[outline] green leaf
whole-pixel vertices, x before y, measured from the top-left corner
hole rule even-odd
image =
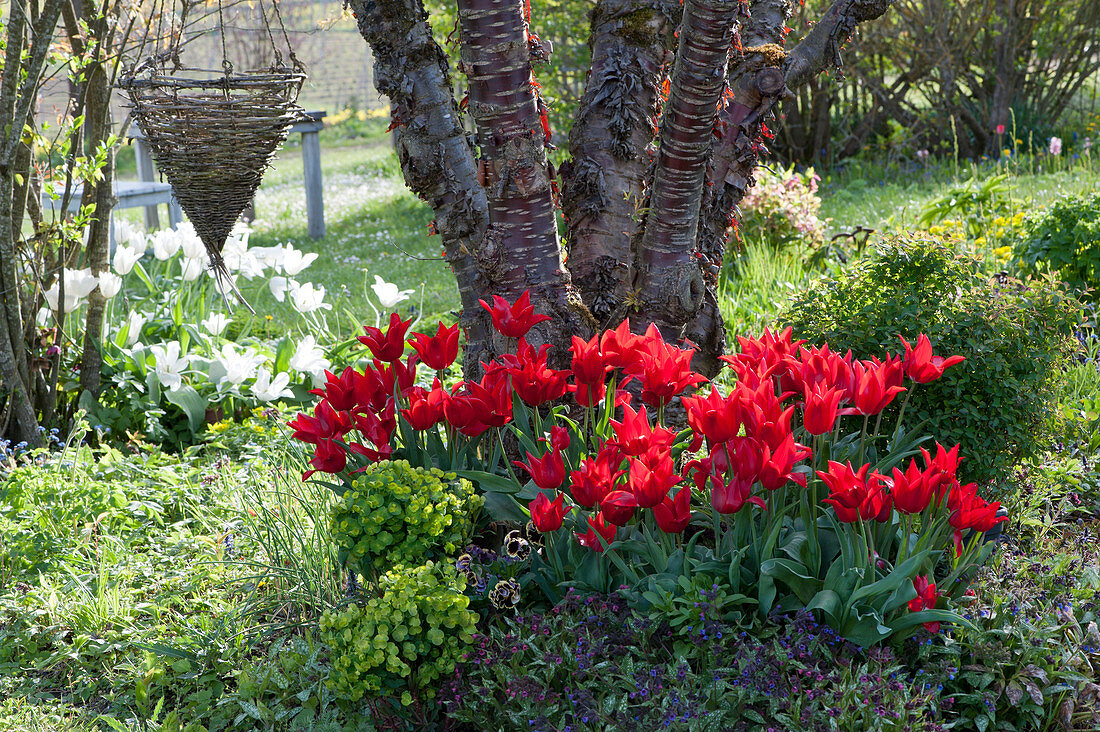
[[[181,408],[185,413],[188,419],[189,426],[193,436],[200,431],[205,421],[205,414],[209,403],[207,399],[203,397],[191,386],[185,385],[175,390],[169,390],[165,392],[165,398],[171,403]]]
[[[787,586],[804,604],[809,602],[821,588],[821,581],[809,574],[809,570],[803,564],[789,559],[775,558],[765,561],[761,566],[760,571],[761,575],[771,577]]]
[[[852,595],[849,601],[855,603],[865,598],[871,598],[888,595],[894,592],[906,582],[911,582],[917,571],[927,558],[930,550],[924,550],[911,557],[896,567],[885,577],[875,582],[857,589]]]
[[[276,356],[274,362],[274,373],[277,374],[289,370],[289,361],[293,354],[296,346],[288,336],[280,339],[277,345]]]
[[[484,508],[488,515],[495,521],[515,523],[524,523],[529,520],[529,516],[513,496],[498,492],[489,492],[484,494]]]
[[[472,481],[484,494],[492,493],[515,494],[519,493],[521,486],[507,476],[502,476],[484,471],[470,470],[455,470],[454,474]]]

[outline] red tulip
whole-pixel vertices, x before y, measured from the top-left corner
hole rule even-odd
[[[923,333],[918,335],[917,344],[915,348],[899,335],[905,350],[904,364],[906,372],[913,380],[919,383],[927,383],[939,379],[946,369],[965,360],[963,356],[954,355],[946,358],[933,355],[932,346],[928,337]]]
[[[850,523],[860,519],[887,522],[890,518],[893,500],[885,491],[882,484],[883,476],[876,472],[868,476],[869,464],[864,465],[858,472],[854,471],[850,463],[845,464],[829,461],[827,472],[818,472],[819,477],[827,484],[831,492],[830,496],[821,502],[832,505],[840,521]]]
[[[855,394],[852,400],[858,413],[866,416],[878,414],[891,402],[898,393],[905,391],[904,387],[887,384],[888,379],[893,379],[896,372],[896,362],[883,362],[878,364],[866,361],[853,364]]]
[[[641,399],[652,407],[662,407],[683,390],[707,380],[703,376],[692,371],[690,365],[694,349],[685,350],[665,343],[656,326],[651,323],[636,352],[636,359],[624,367],[625,372],[640,378],[642,382]]]
[[[316,444],[314,456],[309,462],[314,468],[303,473],[302,479],[306,480],[317,471],[335,474],[345,469],[347,462],[347,455],[345,449],[334,441],[325,439],[320,441]]]
[[[798,358],[786,357],[786,371],[782,380],[783,390],[804,393],[809,389],[819,387],[840,389],[843,395],[847,390],[852,374],[851,361],[834,352],[826,344],[819,348],[800,348]]]
[[[547,364],[547,356],[550,346],[545,344],[536,352],[534,348],[521,339],[514,357],[508,360],[507,372],[511,375],[513,388],[523,401],[530,406],[537,406],[561,397],[566,391],[569,371],[550,369]]]
[[[803,419],[803,425],[809,434],[816,435],[821,435],[832,431],[837,419],[839,403],[843,395],[843,390],[839,388],[831,388],[823,384],[808,387],[804,394],[805,401]]]
[[[895,508],[900,512],[910,514],[921,513],[929,506],[935,484],[928,481],[928,476],[917,467],[916,460],[912,460],[904,474],[897,468],[893,468],[893,480],[892,495]]]
[[[446,397],[446,393],[436,378],[434,388],[430,390],[420,387],[413,387],[406,392],[410,407],[399,411],[414,430],[422,431],[430,428],[444,419],[444,401]]]
[[[777,335],[766,327],[763,335],[757,339],[738,335],[741,354],[719,357],[737,370],[739,365],[757,373],[781,369],[787,357],[793,355],[798,347],[806,341],[792,342],[792,330],[788,327]]]
[[[507,300],[497,295],[493,295],[494,306],[490,307],[484,300],[479,300],[480,304],[490,313],[494,328],[504,336],[512,338],[523,338],[535,324],[552,319],[547,315],[536,315],[530,301],[530,291],[525,291],[513,304],[509,304]]]
[[[595,336],[588,341],[573,335],[571,339],[572,365],[572,370],[577,384],[604,384],[606,375],[610,368],[605,361],[600,351],[600,336]]]
[[[651,508],[659,504],[666,498],[671,487],[680,482],[681,478],[674,470],[674,466],[670,456],[666,453],[656,460],[630,459],[629,488],[637,500],[639,506],[646,508]]]
[[[622,457],[614,447],[603,446],[594,459],[589,458],[581,462],[580,466],[570,474],[572,498],[580,505],[586,508],[591,508],[599,504],[607,494],[613,490],[617,481],[626,471],[619,469],[623,461]]]
[[[529,509],[532,521],[536,529],[545,534],[560,529],[563,524],[565,515],[571,511],[573,507],[563,508],[564,494],[559,493],[553,503],[548,499],[545,493],[540,492],[533,501],[529,502]]]
[[[445,327],[440,321],[435,336],[431,337],[421,333],[414,333],[408,341],[419,355],[422,362],[430,368],[439,371],[445,370],[457,359],[459,339],[459,327],[457,323],[450,328]]]
[[[731,514],[739,512],[747,503],[751,503],[765,509],[765,504],[762,498],[755,496],[750,497],[751,489],[751,484],[735,476],[727,482],[717,476],[711,476],[711,502],[715,510],[723,514]]]
[[[570,437],[568,431],[562,426],[555,425],[551,427],[549,440],[553,449],[558,450],[564,450],[568,448],[570,444]]]
[[[538,487],[544,490],[555,490],[561,485],[567,475],[562,455],[559,450],[553,450],[536,459],[530,452],[526,453],[529,462],[512,461],[514,465],[525,468]]]
[[[374,357],[384,362],[392,362],[397,360],[403,355],[405,346],[405,336],[412,320],[402,321],[398,313],[391,313],[388,330],[384,334],[380,329],[369,326],[364,326],[366,336],[360,336],[358,340],[368,347]]]
[[[769,490],[775,490],[786,484],[790,480],[794,480],[805,487],[805,473],[793,473],[796,463],[811,456],[811,450],[805,446],[795,442],[789,433],[782,443],[774,451],[767,447],[764,448],[764,460],[759,473],[759,479],[762,485]]]
[[[613,543],[618,528],[615,524],[607,522],[601,511],[588,519],[589,529],[585,534],[576,534],[578,540],[581,545],[598,552],[604,552],[604,543],[608,544]]]
[[[629,321],[625,319],[613,330],[606,330],[600,337],[600,350],[603,355],[605,363],[609,368],[619,368],[624,369],[636,361],[636,353],[642,342],[642,337],[633,334],[629,328]]]
[[[321,399],[314,408],[314,417],[301,413],[287,424],[295,430],[292,437],[300,441],[316,445],[322,441],[333,438],[340,438],[353,428],[352,420],[348,412],[335,410],[327,400]]]
[[[653,508],[655,518],[659,528],[666,533],[673,534],[680,533],[686,529],[691,519],[690,507],[691,493],[690,486],[683,486],[674,497],[666,496],[662,502]]]
[[[623,421],[610,420],[617,439],[608,442],[617,446],[626,456],[638,456],[652,449],[657,450],[668,449],[672,444],[675,438],[675,433],[663,427],[654,427],[650,425],[646,407],[642,407],[640,411],[636,412],[629,406],[623,406]]]
[[[713,384],[709,396],[690,396],[682,398],[688,424],[696,435],[704,436],[712,447],[725,442],[739,434],[745,417],[745,406],[741,397],[746,391],[735,388],[728,396],[723,396]]]
[[[978,496],[976,484],[972,483],[963,486],[959,486],[952,490],[948,497],[948,507],[952,510],[948,523],[957,530],[973,530],[983,533],[989,531],[997,524],[1007,520],[1007,516],[996,516],[1000,506],[1000,502],[988,502]]]
[[[934,583],[930,583],[928,576],[918,576],[912,581],[918,596],[908,603],[909,610],[915,612],[927,609],[934,609],[939,597]],[[940,622],[925,622],[922,626],[931,633],[938,633],[940,628]]]
[[[623,490],[615,490],[606,494],[600,504],[601,512],[606,520],[617,526],[622,526],[630,521],[639,505],[638,501],[633,493]]]

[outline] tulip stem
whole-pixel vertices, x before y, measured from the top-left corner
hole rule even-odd
[[[895,442],[902,426],[905,413],[910,398],[918,383],[914,381],[913,385],[906,390],[906,395],[903,400],[894,434]]]
[[[863,425],[861,430],[860,449],[858,464],[860,468],[864,463],[864,458],[867,434],[867,429],[870,415],[864,415]]]

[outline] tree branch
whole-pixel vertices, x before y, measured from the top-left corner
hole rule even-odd
[[[841,68],[840,47],[850,39],[857,24],[878,18],[886,12],[895,0],[834,0],[821,19],[791,52],[786,74],[787,89],[795,89],[829,66]]]

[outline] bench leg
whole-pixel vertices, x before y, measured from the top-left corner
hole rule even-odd
[[[135,140],[134,146],[139,178],[143,182],[151,182],[155,181],[152,157],[144,140]],[[146,231],[152,231],[160,228],[157,205],[144,206],[144,220]]]
[[[307,212],[307,227],[309,236],[314,239],[321,239],[325,234],[325,227],[323,205],[323,188],[320,155],[319,132],[307,132],[302,134],[302,150],[304,173],[304,182]]]
[[[182,211],[174,196],[168,204],[169,226],[175,230],[182,221]]]

